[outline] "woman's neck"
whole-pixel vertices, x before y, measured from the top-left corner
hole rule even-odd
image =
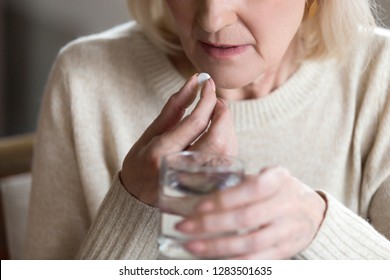
[[[294,39],[280,62],[274,67],[266,70],[260,77],[244,87],[236,89],[218,89],[217,92],[218,96],[226,100],[241,100],[256,99],[264,97],[272,93],[276,89],[285,83],[298,68],[303,57],[303,49],[299,40],[298,39]]]

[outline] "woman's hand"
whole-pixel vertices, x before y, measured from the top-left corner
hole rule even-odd
[[[222,101],[217,99],[215,92],[215,84],[211,79],[207,81],[203,88],[200,99],[195,108],[189,116],[183,117],[187,108],[194,102],[198,89],[197,76],[195,75],[176,93],[171,96],[159,115],[130,150],[123,163],[120,178],[127,191],[140,200],[150,205],[157,206],[158,196],[158,175],[161,156],[171,153],[186,150],[200,151],[214,153],[233,155],[237,153],[236,139],[232,121],[229,110]]]
[[[241,235],[222,236],[215,239],[190,241],[185,247],[191,252],[202,257],[211,258],[262,259],[290,259],[307,247],[315,236],[322,222],[326,208],[326,203],[322,197],[314,191],[295,178],[285,169],[280,166],[263,170],[260,174],[249,176],[238,186],[213,194],[204,199],[197,207],[195,213],[178,224],[176,228],[185,233],[207,233],[214,234],[226,232],[241,231]]]

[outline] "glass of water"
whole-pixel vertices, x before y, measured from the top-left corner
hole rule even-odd
[[[161,216],[160,219],[160,229],[158,241],[160,254],[160,258],[175,259],[197,259],[197,257],[186,251],[183,245],[187,242],[193,239],[204,239],[216,237],[215,235],[190,235],[180,232],[175,229],[175,225],[183,219],[183,217],[191,214],[194,208],[205,195],[237,185],[242,179],[244,175],[244,163],[239,159],[234,157],[196,152],[181,152],[172,154],[163,157],[161,162],[160,179],[159,204]]]

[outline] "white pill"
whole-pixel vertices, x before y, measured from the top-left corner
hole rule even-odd
[[[200,73],[198,76],[198,83],[199,87],[202,87],[205,83],[205,82],[211,78],[209,74],[205,73]]]

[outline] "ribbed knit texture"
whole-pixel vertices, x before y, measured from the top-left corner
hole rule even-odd
[[[100,231],[98,234],[91,232],[86,239],[83,250],[78,258],[107,259],[119,259],[138,258],[136,259],[156,258],[158,254],[157,250],[150,251],[149,244],[155,244],[157,230],[155,225],[158,225],[158,209],[146,206],[128,194],[121,184],[118,176],[116,176],[112,186],[105,199],[106,203],[103,202],[104,207],[101,207],[94,227],[104,229],[108,223],[112,228]],[[132,217],[132,228],[130,231],[128,226],[122,226],[128,223],[129,213]],[[143,232],[143,234],[131,239],[132,231]]]
[[[157,239],[159,218],[158,209],[146,205],[131,196],[121,184],[118,175],[125,155],[161,110],[170,95],[178,90],[185,81],[165,56],[149,42],[138,26],[131,23],[100,34],[78,39],[62,49],[52,70],[42,103],[33,168],[33,186],[25,258],[42,259],[156,259],[158,254]],[[309,247],[294,258],[299,259],[390,259],[390,230],[390,41],[387,31],[381,30],[382,35],[374,35],[362,45],[358,53],[353,53],[347,65],[341,66],[334,61],[305,61],[286,83],[262,99],[227,102],[233,115],[239,144],[239,155],[246,163],[247,173],[257,172],[267,166],[279,164],[288,168],[294,176],[323,195],[327,202],[327,212],[318,233]]]
[[[362,219],[342,205],[336,200],[327,194],[328,209],[327,214],[320,231],[315,240],[310,247],[297,257],[303,259],[354,259],[356,260],[389,258],[389,246],[386,238],[377,233],[370,224],[361,220]],[[364,252],[355,248],[361,248],[364,247]]]

